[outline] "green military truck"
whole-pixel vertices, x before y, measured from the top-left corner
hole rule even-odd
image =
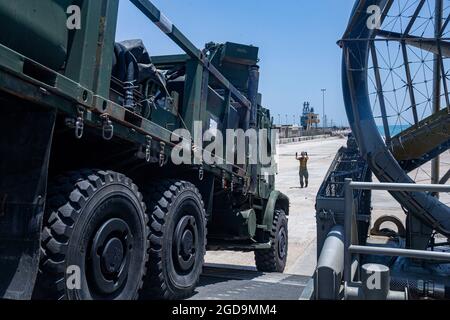
[[[273,130],[269,111],[262,107],[258,87],[258,48],[231,43],[208,45],[200,51],[148,0],[130,0],[133,4],[183,50],[186,54],[151,57],[142,42],[134,40],[117,43],[115,38],[120,0],[0,0],[0,233],[0,297],[10,299],[119,299],[150,298],[176,299],[188,297],[193,293],[201,273],[206,250],[254,251],[257,269],[266,272],[283,272],[287,255],[289,199],[274,188],[273,164],[198,161],[198,155],[206,149],[206,143],[193,141],[176,132],[215,131],[225,134],[227,130]],[[171,158],[181,143],[192,163],[175,163]],[[267,144],[272,161],[275,147],[271,139],[265,141],[258,135],[256,145]],[[216,159],[221,155],[213,150],[209,153]],[[256,144],[246,140],[246,146]]]

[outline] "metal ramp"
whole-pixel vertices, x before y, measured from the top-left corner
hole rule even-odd
[[[395,158],[406,172],[410,172],[416,169],[450,149],[450,116],[449,109],[445,108],[421,121],[416,125],[400,133],[391,139],[389,146],[392,153]],[[446,180],[443,184],[447,182]]]
[[[296,275],[281,274],[277,273],[271,274],[266,274],[258,272],[255,268],[235,266],[206,264],[204,271],[194,296],[188,300],[289,300],[311,300],[313,289],[313,282],[311,277]]]

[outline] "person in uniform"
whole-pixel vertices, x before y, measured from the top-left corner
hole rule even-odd
[[[308,168],[307,166],[309,158],[307,152],[302,152],[300,158],[296,152],[296,160],[298,160],[300,164],[299,167],[299,172],[300,182],[301,188],[308,188],[309,178]]]

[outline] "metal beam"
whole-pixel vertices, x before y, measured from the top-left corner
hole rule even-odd
[[[450,179],[450,170],[448,170],[446,174],[442,177],[439,183],[439,184],[443,185],[447,183]]]
[[[427,184],[401,183],[376,183],[354,182],[350,181],[350,185],[349,186],[350,190],[360,190],[385,191],[408,192],[433,192],[450,193],[450,185],[431,185]]]
[[[417,111],[417,107],[412,80],[407,49],[405,41],[400,42],[402,46],[402,50],[405,66],[405,71],[407,79],[410,99],[415,124],[418,125],[419,119]],[[421,0],[411,18],[404,32],[404,35],[408,35],[410,32],[416,20],[426,1],[427,0]]]
[[[194,58],[200,59],[201,51],[176,28],[160,11],[157,7],[153,5],[150,1],[146,0],[130,0],[141,12],[159,27],[162,31],[185,51],[189,55]]]
[[[352,257],[351,253],[348,249],[353,245],[352,240],[352,224],[354,212],[354,196],[353,191],[352,184],[354,184],[351,179],[346,179],[345,182],[344,192],[345,201],[344,230],[345,231],[344,236],[344,281],[348,283],[352,280],[351,267]]]
[[[404,40],[401,44],[402,48],[403,59],[404,59],[405,70],[407,81],[409,94],[415,125],[417,125],[419,121],[419,119],[417,111],[417,106],[414,92],[414,88],[411,75],[410,66],[407,50],[407,48],[405,43]]]
[[[441,76],[443,84],[444,94],[446,102],[446,108],[450,110],[450,100],[449,95],[448,86],[444,61],[442,57],[442,50],[440,42],[438,42],[438,50],[439,54],[438,54],[440,61],[441,72]]]
[[[410,32],[418,16],[424,5],[426,1],[427,0],[421,0],[413,15],[410,20],[408,25],[404,32],[405,35],[408,35]]]
[[[377,34],[381,38],[394,41],[404,41],[408,45],[427,51],[431,52],[435,54],[439,54],[438,43],[439,42],[441,46],[442,52],[442,56],[446,58],[450,58],[450,42],[442,39],[440,37],[432,38],[424,38],[408,35],[404,35],[400,33],[382,30],[379,30]]]
[[[445,30],[448,25],[450,21],[450,14],[449,14],[446,19],[446,20],[442,26],[441,34],[444,34]]]
[[[434,55],[433,78],[433,114],[439,113],[441,106],[441,74],[442,70],[441,65],[441,55],[442,49],[438,40],[435,45],[437,50]],[[443,0],[436,0],[435,13],[435,38],[438,39],[442,36],[441,32],[442,30]],[[440,156],[432,160],[431,177],[431,184],[438,184],[440,180]]]
[[[378,98],[382,115],[382,119],[387,144],[391,141],[390,127],[388,121],[385,101],[384,96],[382,85],[381,76],[380,76],[378,60],[375,44],[374,42],[370,42],[370,47],[373,64],[376,83],[377,89]]]
[[[415,259],[429,260],[442,261],[446,261],[450,262],[450,253],[445,252],[429,251],[419,250],[401,249],[382,247],[371,247],[359,246],[351,245],[348,250],[353,254],[376,255],[398,257],[403,257]]]

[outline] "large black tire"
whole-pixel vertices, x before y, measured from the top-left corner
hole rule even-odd
[[[288,220],[284,210],[280,209],[276,209],[274,215],[273,226],[270,235],[270,240],[272,244],[270,249],[258,250],[255,251],[255,260],[258,271],[263,272],[276,272],[283,273],[285,269],[288,255]]]
[[[148,258],[149,236],[148,221],[145,205],[136,185],[128,178],[121,174],[109,171],[86,170],[67,174],[56,179],[49,187],[42,237],[40,270],[35,291],[36,299],[100,300],[129,300],[138,298],[138,292],[142,287]],[[74,265],[80,272],[80,288],[69,287]]]
[[[206,250],[206,215],[201,195],[196,187],[189,182],[173,180],[164,180],[152,184],[144,193],[144,197],[150,218],[150,253],[147,279],[145,280],[143,293],[145,298],[173,300],[186,298],[193,294],[202,272]]]

